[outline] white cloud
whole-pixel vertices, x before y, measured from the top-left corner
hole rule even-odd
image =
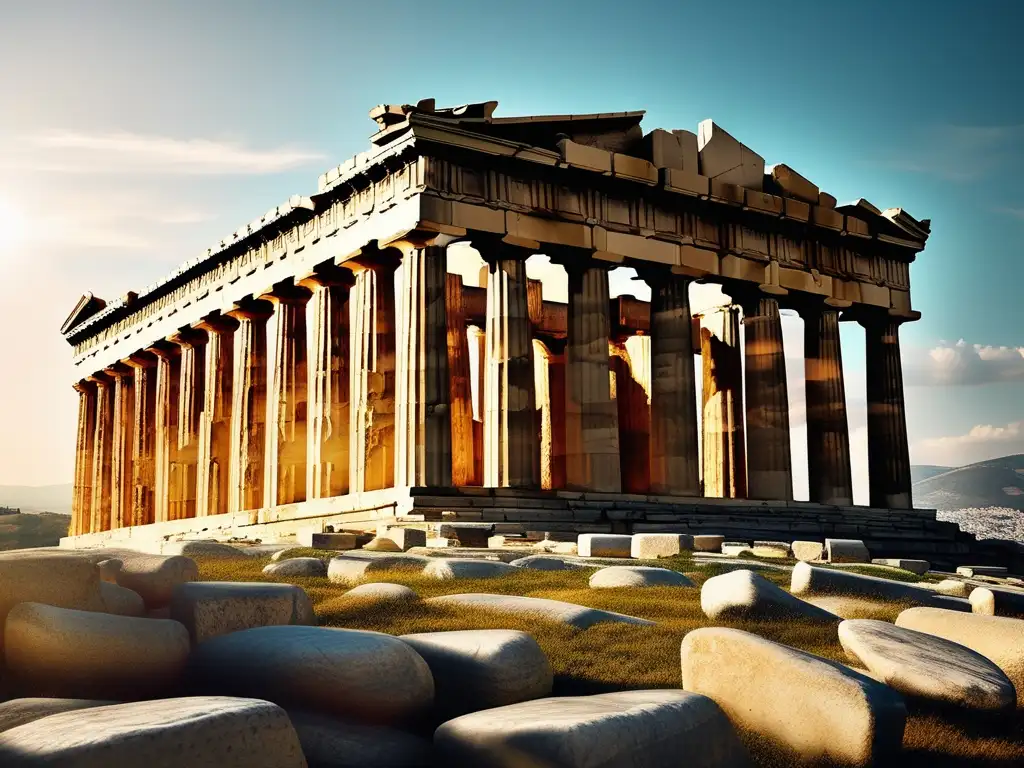
[[[323,160],[322,154],[300,148],[287,146],[264,149],[250,148],[239,142],[207,139],[183,139],[164,136],[139,134],[123,131],[93,134],[69,131],[54,131],[14,142],[4,157],[0,157],[0,165],[7,168],[67,174],[91,174],[236,175],[261,175],[278,173]]]
[[[1024,346],[1013,347],[969,344],[962,339],[953,344],[943,342],[931,349],[907,348],[904,354],[905,381],[908,386],[952,386],[975,385],[1024,379]]]
[[[1024,421],[1015,421],[1002,426],[990,425],[975,425],[966,434],[927,439],[916,442],[912,447],[913,462],[917,464],[934,464],[944,466],[959,466],[1018,453],[1024,453]]]

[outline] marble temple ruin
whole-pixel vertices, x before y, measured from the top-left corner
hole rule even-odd
[[[369,150],[321,176],[316,194],[291,198],[160,281],[112,302],[85,294],[61,330],[74,351],[79,407],[73,513],[68,545],[203,532],[245,536],[323,523],[359,530],[386,521],[492,522],[497,531],[749,531],[782,536],[846,535],[870,541],[878,554],[952,550],[964,546],[957,528],[913,507],[899,342],[900,324],[919,318],[911,303],[909,268],[927,241],[930,225],[898,208],[881,210],[863,199],[845,206],[785,165],[772,166],[709,119],[692,131],[641,131],[642,112],[496,118],[496,101],[442,109],[428,99],[413,106],[380,105],[369,113],[378,126]],[[854,506],[839,329],[841,319],[860,324],[866,340],[870,506]],[[789,405],[780,319],[780,309],[796,310],[804,320],[810,501],[793,501]],[[568,274],[568,303],[545,300],[540,283],[527,277],[526,259],[543,253]],[[694,280],[719,284],[733,305],[693,317],[688,292]],[[651,290],[650,302],[609,294],[609,270],[631,266]],[[479,286],[466,284],[450,261],[469,244],[487,264]]]

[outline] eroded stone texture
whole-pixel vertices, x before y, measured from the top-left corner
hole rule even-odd
[[[101,591],[99,570],[90,560],[73,555],[52,551],[39,552],[24,551],[20,552],[0,553],[0,628],[9,611],[18,603],[41,603],[57,607],[90,611],[104,611],[105,605]]]
[[[823,622],[838,622],[838,617],[790,594],[765,578],[749,570],[737,570],[710,578],[701,586],[701,607],[707,617],[714,620],[725,619],[781,620],[796,619]]]
[[[7,731],[0,735],[0,762],[6,765],[54,765],[94,768],[153,766],[164,768],[307,768],[299,740],[284,710],[266,701],[209,696],[171,699],[86,708],[52,715]]]
[[[198,580],[198,568],[192,559],[182,556],[152,555],[124,550],[113,550],[112,553],[122,560],[122,567],[118,575],[118,584],[140,594],[149,608],[161,607],[169,603],[175,588],[181,584]]]
[[[654,622],[638,618],[550,599],[526,597],[511,595],[477,594],[457,594],[431,598],[426,601],[431,604],[472,607],[495,611],[535,616],[540,619],[569,625],[577,629],[585,629],[602,622],[616,622],[639,625],[653,625]]]
[[[806,760],[831,760],[841,765],[866,766],[882,764],[900,752],[907,712],[902,698],[892,689],[842,665],[739,630],[722,628],[704,628],[692,631],[682,640],[681,655],[683,689],[714,699],[736,727],[749,730]]]
[[[732,184],[748,189],[761,191],[763,184],[763,179],[765,167],[763,158],[738,141],[711,120],[704,120],[698,126],[698,144],[700,173],[716,181]]]
[[[637,533],[632,535],[630,557],[638,559],[651,559],[676,556],[685,551],[693,550],[694,546],[693,536],[688,534],[652,533]]]
[[[703,378],[702,393],[702,426],[703,496],[731,498],[745,497],[747,491],[747,478],[743,415],[743,384],[740,352],[739,307],[729,307],[703,315],[701,329],[701,351]]]
[[[564,766],[568,768],[590,768],[594,766],[643,766],[647,768],[675,768],[684,754],[687,765],[696,768],[738,768],[747,764],[747,755],[728,720],[717,705],[708,698],[679,691],[651,690],[622,692],[582,697],[561,697],[536,700],[470,714],[445,723],[435,732],[435,745],[445,764],[476,768],[523,768],[527,766]]]
[[[327,567],[325,562],[319,558],[307,557],[284,559],[280,562],[268,564],[262,572],[267,575],[278,577],[325,577],[327,573]]]
[[[230,470],[232,453],[231,418],[234,365],[234,337],[237,321],[223,315],[211,315],[198,322],[195,327],[206,332],[203,395],[203,404],[199,417],[197,458],[196,517],[227,513],[230,494]]]
[[[791,546],[794,557],[798,560],[806,562],[820,561],[824,554],[824,548],[822,542],[802,541],[794,541]]]
[[[252,628],[279,625],[311,625],[316,623],[311,602],[302,588],[288,584],[281,584],[234,582],[192,582],[176,586],[170,605],[170,617],[185,626],[194,645],[200,644],[222,635]],[[276,565],[288,564],[291,560]]]
[[[0,733],[11,729],[58,713],[109,705],[117,702],[100,700],[82,699],[45,698],[38,697],[13,699],[0,703]]]

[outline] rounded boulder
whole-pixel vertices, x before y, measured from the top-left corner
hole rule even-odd
[[[385,601],[414,601],[420,599],[415,591],[404,585],[381,582],[363,584],[355,587],[344,593],[343,597],[348,597],[360,599],[367,599]]]
[[[653,587],[671,586],[676,587],[691,587],[695,586],[694,582],[681,573],[669,569],[646,566],[612,566],[598,570],[591,575],[589,582],[590,588]]]
[[[769,620],[795,618],[820,622],[839,622],[838,617],[816,606],[806,602],[788,593],[769,580],[750,570],[736,570],[731,572],[712,577],[705,581],[701,589],[701,607],[706,616],[714,620],[723,619],[754,619]]]
[[[440,580],[493,578],[517,572],[514,567],[506,563],[495,560],[460,558],[435,558],[424,568],[422,573],[426,577]]]
[[[200,644],[214,637],[242,630],[273,625],[309,625],[317,623],[312,605],[305,591],[300,587],[288,584],[253,582],[189,582],[176,587],[170,606],[170,618],[180,622],[186,627],[194,644]]]
[[[313,557],[297,557],[273,562],[264,567],[262,571],[266,575],[278,577],[325,577],[327,573],[327,565],[323,560]]]
[[[105,608],[105,612],[124,616],[143,617],[146,612],[145,604],[141,596],[131,590],[102,580],[99,585]]]

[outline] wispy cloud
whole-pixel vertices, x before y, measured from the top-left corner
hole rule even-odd
[[[967,343],[962,339],[953,344],[943,343],[930,349],[908,348],[904,353],[905,381],[909,386],[958,386],[977,385],[1008,381],[1024,381],[1024,346],[997,346]]]
[[[68,131],[54,131],[23,139],[18,147],[0,159],[5,167],[42,172],[86,174],[243,175],[263,175],[279,173],[325,159],[320,153],[300,148],[287,146],[263,149],[252,148],[236,141],[223,141],[199,138],[187,139],[127,132],[91,133]]]
[[[1024,220],[1024,207],[997,207],[996,212],[1005,214],[1018,219]]]
[[[964,434],[921,440],[913,446],[914,462],[919,463],[936,464],[942,466],[956,466],[1018,453],[1024,453],[1024,421],[1016,421],[1001,425],[976,425]]]
[[[1024,134],[1024,125],[960,125],[944,124],[927,128],[913,138],[913,147],[890,148],[883,160],[884,164],[893,169],[930,175],[950,181],[961,182],[971,181],[988,176],[1011,165],[1024,162],[1020,149]]]

